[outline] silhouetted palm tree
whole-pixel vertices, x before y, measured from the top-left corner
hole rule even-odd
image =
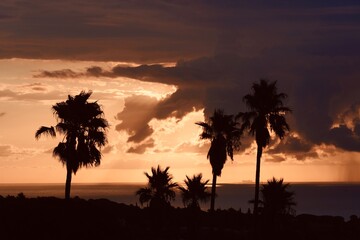
[[[222,110],[215,110],[213,116],[210,117],[208,122],[197,122],[197,124],[203,127],[203,131],[200,136],[201,139],[208,139],[212,142],[206,158],[210,159],[210,163],[212,167],[213,178],[212,185],[211,198],[211,202],[210,211],[214,211],[215,202],[216,188],[216,184],[217,176],[220,176],[223,167],[228,155],[233,161],[233,151],[240,149],[240,140],[241,132],[239,128],[237,128],[237,123],[233,115],[225,115]]]
[[[202,180],[202,174],[197,174],[199,175],[195,175],[190,179],[187,175],[186,178],[188,178],[184,180],[186,187],[187,188],[181,187],[179,187],[182,193],[182,198],[184,205],[185,205],[190,208],[195,209],[200,209],[199,201],[204,202],[204,203],[208,201],[211,195],[207,190],[206,184],[207,184],[209,180],[206,180],[204,183]]]
[[[56,104],[51,107],[58,122],[56,126],[47,127],[43,126],[36,131],[35,137],[37,140],[40,136],[45,135],[56,137],[56,132],[64,136],[63,140],[53,149],[53,155],[58,157],[61,162],[66,166],[67,172],[65,190],[65,198],[70,199],[70,193],[72,173],[76,174],[77,170],[82,167],[95,166],[100,165],[101,157],[101,153],[99,149],[107,143],[106,131],[109,126],[107,121],[103,117],[104,114],[100,105],[96,102],[87,102],[92,93],[91,91],[87,92],[83,91],[79,95],[73,96],[69,95],[67,100]]]
[[[283,179],[278,180],[274,178],[272,180],[268,180],[266,185],[262,185],[261,194],[262,198],[261,202],[263,206],[263,214],[272,216],[281,215],[294,214],[295,210],[292,207],[296,205],[294,201],[294,192],[289,191],[288,188],[291,186],[288,184],[283,184]]]
[[[253,93],[246,95],[243,99],[250,111],[243,113],[239,113],[237,117],[242,118],[242,130],[249,129],[249,133],[254,136],[257,144],[256,178],[254,209],[254,214],[257,215],[258,211],[260,175],[260,170],[261,158],[263,149],[269,144],[270,138],[269,128],[272,131],[281,139],[285,136],[286,131],[289,131],[289,127],[286,121],[285,116],[286,113],[291,111],[288,107],[284,106],[283,100],[287,98],[286,93],[277,93],[276,81],[270,83],[265,80],[260,80],[260,83],[254,83],[252,87]]]
[[[145,174],[148,179],[148,186],[144,188],[139,189],[136,193],[136,195],[139,195],[139,199],[141,206],[145,203],[149,203],[149,206],[155,208],[159,208],[170,205],[170,201],[175,200],[175,193],[174,189],[178,186],[177,184],[172,182],[172,176],[168,173],[169,167],[167,167],[163,170],[158,166],[157,168],[151,167],[152,176],[145,172]]]

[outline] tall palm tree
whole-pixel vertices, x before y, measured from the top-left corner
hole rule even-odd
[[[152,175],[145,172],[145,174],[148,179],[148,186],[144,188],[140,188],[136,193],[139,197],[140,204],[148,203],[150,207],[155,208],[161,208],[170,205],[170,201],[175,200],[175,192],[174,190],[177,186],[177,184],[172,182],[172,176],[168,173],[169,167],[166,167],[163,171],[158,164],[157,168],[152,167],[151,169]]]
[[[185,180],[184,180],[186,187],[179,187],[179,188],[182,193],[182,198],[184,205],[185,205],[190,208],[195,209],[200,209],[199,201],[203,202],[207,202],[209,199],[211,195],[207,190],[206,184],[207,184],[209,180],[206,180],[204,183],[202,180],[202,174],[197,174],[199,175],[195,175],[191,178],[190,179],[187,175]]]
[[[291,112],[290,108],[286,107],[283,102],[288,96],[284,93],[278,93],[277,90],[276,81],[270,82],[262,79],[259,83],[254,83],[252,86],[252,94],[249,94],[243,97],[243,99],[250,111],[243,113],[239,113],[237,117],[242,119],[242,130],[248,129],[250,134],[254,136],[257,144],[256,178],[254,208],[254,215],[258,214],[259,193],[260,175],[260,170],[261,158],[263,150],[269,143],[270,139],[270,131],[274,132],[281,140],[289,130],[289,126],[286,121],[285,116],[286,112]]]
[[[104,114],[100,105],[96,102],[87,102],[92,93],[91,91],[87,92],[83,91],[79,95],[73,96],[69,95],[67,100],[56,104],[52,106],[53,113],[56,117],[57,123],[55,126],[47,127],[43,126],[38,129],[35,134],[35,138],[38,139],[43,135],[47,135],[55,138],[57,133],[64,136],[62,140],[53,151],[53,156],[58,157],[60,161],[66,166],[67,171],[65,189],[65,198],[70,199],[70,193],[72,173],[76,174],[77,170],[82,167],[96,166],[100,165],[101,157],[100,147],[104,147],[107,141],[106,131],[109,126],[107,121],[103,117]]]
[[[240,146],[240,140],[241,132],[233,115],[225,115],[223,111],[216,109],[214,112],[213,116],[210,117],[208,122],[197,122],[196,124],[203,127],[203,131],[200,136],[201,139],[208,139],[211,141],[211,145],[207,155],[207,157],[210,161],[212,167],[213,179],[212,183],[211,200],[210,211],[214,211],[215,203],[216,190],[216,186],[217,176],[221,176],[221,172],[224,165],[228,156],[233,160],[233,150],[239,150]]]
[[[270,216],[283,215],[292,214],[296,211],[292,208],[297,204],[294,201],[294,192],[287,190],[291,186],[288,184],[284,184],[282,177],[279,181],[273,177],[273,179],[267,181],[267,184],[263,185],[261,189],[262,200],[261,202],[263,206],[263,213]]]

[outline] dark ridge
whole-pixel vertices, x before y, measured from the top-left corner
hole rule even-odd
[[[188,239],[254,239],[254,235],[261,239],[292,239],[296,240],[307,239],[314,239],[336,240],[341,239],[356,240],[360,239],[360,219],[354,215],[347,222],[341,217],[307,215],[287,216],[270,219],[260,216],[257,234],[253,234],[254,220],[253,215],[232,209],[224,210],[217,210],[213,212],[206,212],[189,208],[168,208],[159,210],[112,202],[106,199],[86,200],[76,197],[67,201],[62,199],[50,197],[26,198],[22,193],[17,196],[0,197],[0,221],[1,239],[50,239],[54,240],[67,239]]]

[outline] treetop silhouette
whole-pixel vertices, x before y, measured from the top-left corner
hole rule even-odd
[[[260,83],[253,83],[252,88],[252,94],[244,95],[243,100],[250,111],[244,113],[240,113],[237,115],[237,119],[241,119],[242,123],[241,130],[248,130],[251,135],[254,136],[258,147],[257,150],[255,195],[254,206],[254,214],[257,215],[258,211],[260,176],[260,170],[261,158],[263,150],[270,142],[270,131],[273,131],[281,140],[290,129],[286,121],[285,116],[286,113],[291,112],[290,108],[284,106],[284,101],[288,96],[284,93],[278,93],[277,90],[276,81],[270,82],[261,78]]]
[[[242,133],[240,129],[238,128],[238,124],[233,115],[226,115],[222,110],[216,109],[214,112],[213,116],[211,116],[207,122],[197,122],[196,124],[201,126],[203,128],[203,132],[199,135],[201,139],[207,139],[211,141],[211,145],[207,155],[207,157],[210,161],[212,168],[213,178],[212,185],[211,202],[210,211],[214,210],[216,190],[216,184],[217,176],[221,176],[221,172],[228,156],[233,160],[233,151],[239,150],[240,146],[240,138]]]
[[[87,102],[93,92],[88,92],[82,91],[81,93],[75,96],[68,95],[68,99],[65,101],[57,103],[52,106],[53,113],[57,121],[56,126],[47,127],[43,126],[38,129],[35,134],[35,138],[38,139],[43,135],[47,136],[56,137],[56,133],[64,136],[61,142],[53,149],[53,156],[58,157],[61,163],[66,166],[67,172],[65,191],[65,198],[70,199],[70,192],[72,173],[76,174],[79,168],[83,167],[96,166],[100,165],[101,159],[101,155],[100,148],[106,145],[107,141],[106,131],[109,126],[108,122],[103,118],[104,114],[101,107],[97,102]]]
[[[175,200],[175,189],[178,185],[172,181],[173,176],[168,173],[169,167],[166,167],[163,171],[159,165],[157,168],[151,167],[151,175],[146,172],[144,173],[148,179],[148,183],[147,187],[139,189],[136,193],[139,197],[140,204],[148,203],[150,207],[155,208],[162,208],[165,206],[169,206],[171,201]]]
[[[195,175],[191,178],[190,179],[187,175],[185,180],[184,181],[186,187],[179,187],[180,190],[182,195],[182,199],[185,206],[192,209],[200,209],[200,205],[199,202],[207,202],[211,196],[211,195],[207,190],[207,186],[206,186],[209,181],[210,180],[202,181],[202,175],[201,173],[197,175]]]

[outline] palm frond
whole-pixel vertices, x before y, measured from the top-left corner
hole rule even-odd
[[[48,135],[46,136],[56,137],[56,133],[54,127],[47,127],[43,126],[41,127],[36,131],[35,136],[36,139],[39,139],[41,135]]]

